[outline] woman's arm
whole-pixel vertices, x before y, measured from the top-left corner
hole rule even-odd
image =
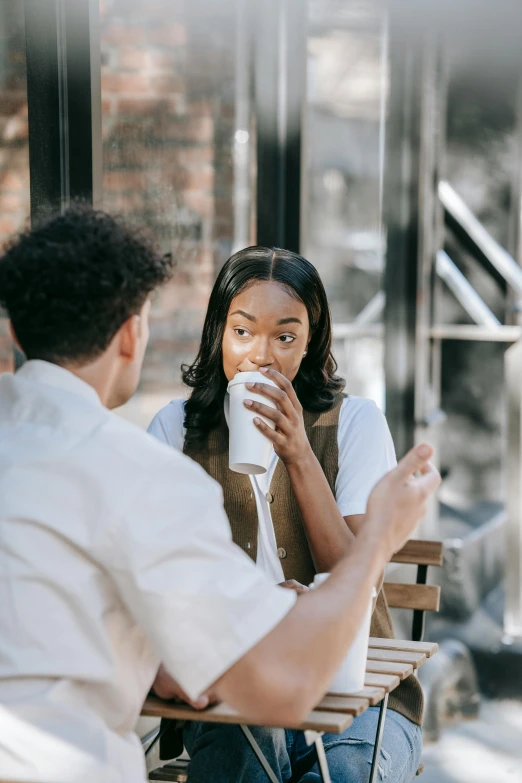
[[[318,572],[330,572],[340,559],[350,553],[354,539],[353,533],[341,514],[321,466],[308,443],[309,453],[304,454],[301,459],[286,465],[293,491],[303,520],[315,567]]]
[[[246,401],[247,406],[273,421],[277,425],[274,431],[260,419],[255,420],[256,425],[273,444],[277,455],[284,462],[303,521],[315,566],[318,572],[329,572],[342,557],[348,555],[352,548],[354,537],[341,514],[321,466],[312,450],[306,434],[301,406],[291,383],[278,372],[269,369],[263,371],[279,388],[263,384],[249,384],[248,388],[272,399],[278,407],[274,409],[255,401]]]
[[[385,417],[376,405],[368,400],[352,398],[341,412],[338,433],[339,457],[339,469],[336,482],[336,498],[347,525],[355,536],[359,535],[365,524],[367,501],[372,489],[381,477],[396,466],[396,459],[393,441]],[[384,571],[375,587],[379,591],[384,580]]]
[[[341,409],[338,432],[339,456],[339,469],[334,497],[322,469],[309,444],[304,425],[301,406],[291,383],[277,372],[270,370],[265,372],[280,388],[259,384],[250,387],[272,399],[278,407],[276,411],[258,403],[248,406],[275,422],[275,432],[260,419],[256,426],[273,442],[276,452],[285,464],[302,517],[316,568],[320,571],[329,571],[352,547],[354,538],[360,531],[364,523],[367,500],[371,490],[381,477],[396,465],[395,451],[385,418],[376,405],[367,400],[351,401],[347,410]]]

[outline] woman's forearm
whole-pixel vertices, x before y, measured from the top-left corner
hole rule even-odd
[[[354,539],[354,535],[348,527],[338,508],[334,497],[320,464],[311,449],[309,454],[304,455],[302,459],[286,465],[294,494],[304,523],[305,529],[315,566],[318,572],[330,571],[339,561],[351,551]]]

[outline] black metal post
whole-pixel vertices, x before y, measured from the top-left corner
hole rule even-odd
[[[101,195],[101,106],[98,4],[95,0],[25,0],[25,12],[31,196],[31,217],[33,225],[68,207],[73,199],[89,203],[98,203]]]
[[[422,641],[424,636],[425,622],[425,612],[421,610],[413,610],[412,633],[412,641]],[[424,565],[419,565],[417,569],[417,575],[416,584],[425,585],[427,581],[428,566]]]
[[[68,93],[69,155],[70,196],[72,200],[80,200],[98,207],[102,204],[102,137],[101,114],[101,71],[99,9],[99,0],[66,0],[67,80]]]
[[[412,45],[399,45],[392,35],[390,45],[390,105],[387,129],[386,164],[384,183],[384,219],[387,226],[387,255],[384,281],[386,294],[385,323],[386,412],[398,456],[402,456],[414,444],[416,306],[418,245],[419,241],[418,188],[420,137],[420,73],[421,52]]]
[[[387,227],[385,338],[386,412],[399,457],[413,446],[417,436],[434,440],[433,424],[440,420],[438,378],[430,330],[433,320],[433,303],[436,253],[441,245],[441,218],[437,192],[442,153],[443,124],[445,119],[444,84],[441,74],[439,37],[436,29],[420,24],[405,29],[399,0],[390,2],[390,89],[384,186],[384,221]]]
[[[302,123],[306,84],[306,4],[299,0],[267,0],[262,4],[257,4],[255,23],[255,91],[257,143],[257,243],[263,245],[284,247],[298,252],[300,243],[301,163]]]
[[[63,88],[63,72],[60,71],[58,53],[59,44],[58,37],[59,24],[57,0],[25,0],[25,12],[29,145],[31,200],[31,218],[33,225],[43,220],[54,211],[59,210],[65,197],[63,176],[64,160],[64,141],[62,128],[64,123]]]

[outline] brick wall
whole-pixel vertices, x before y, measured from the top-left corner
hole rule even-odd
[[[230,253],[233,228],[232,197],[234,117],[234,0],[100,0],[101,30],[104,178],[104,209],[124,214],[130,222],[146,226],[164,252],[172,252],[178,264],[173,282],[158,295],[152,314],[150,347],[145,362],[142,385],[143,391],[163,391],[179,384],[180,363],[194,357],[210,289],[217,271]],[[0,245],[26,222],[29,210],[29,189],[23,12],[22,0],[10,0],[0,5],[3,21],[0,49],[6,76],[0,86]],[[0,372],[10,367],[12,350],[4,319],[0,324]]]
[[[160,293],[153,309],[150,344],[144,367],[141,390],[153,393],[179,385],[181,362],[194,357],[211,286],[217,271],[229,254],[232,240],[232,152],[234,132],[234,4],[232,0],[148,0],[103,0],[101,7],[102,88],[104,152],[104,207],[124,214],[134,223],[147,225],[164,252],[172,251],[178,264],[173,282]]]
[[[29,168],[24,28],[23,23],[23,6],[20,0],[4,0],[0,6],[0,209],[0,250],[10,236],[24,226],[29,214]],[[6,320],[0,317],[0,373],[12,369],[12,342],[8,333]]]

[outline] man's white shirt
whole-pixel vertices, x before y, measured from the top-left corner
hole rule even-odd
[[[295,602],[295,593],[274,586],[232,542],[220,488],[197,464],[106,410],[92,387],[60,367],[44,362],[28,362],[17,374],[0,376],[0,772],[4,778],[50,783],[142,783],[145,778],[143,752],[132,730],[161,659],[189,696],[196,698],[282,620]]]

